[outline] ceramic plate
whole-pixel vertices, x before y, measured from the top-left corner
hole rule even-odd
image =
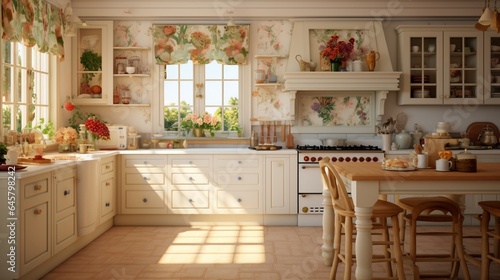
[[[390,171],[414,171],[418,169],[414,167],[401,168],[391,167],[390,167],[382,167],[382,169]]]
[[[9,170],[10,167],[15,167],[15,170],[21,170],[27,168],[27,166],[19,165],[9,165],[4,164],[0,165],[0,171],[15,171],[11,169]]]

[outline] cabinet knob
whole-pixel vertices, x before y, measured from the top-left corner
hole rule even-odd
[[[151,179],[148,177],[143,177],[143,179],[147,181]]]
[[[64,190],[64,194],[63,192],[64,196],[65,196],[70,194],[70,190]]]
[[[238,164],[242,164],[242,161],[238,161]]]
[[[37,184],[35,185],[34,186],[34,190],[38,191],[42,189],[42,186],[38,184]]]
[[[34,212],[35,215],[40,215],[42,213],[42,209],[35,209]]]
[[[193,199],[189,199],[189,201],[188,199],[189,203],[193,203],[194,202]]]
[[[194,163],[191,161],[187,162],[191,165]]]
[[[146,203],[147,203],[148,199],[147,201],[147,198],[143,198],[143,202]]]
[[[109,207],[110,205],[109,201],[108,203],[107,201],[105,204],[106,207]]]
[[[193,177],[189,177],[188,180],[190,181],[194,181],[194,178]]]
[[[237,180],[241,181],[243,179],[241,178],[243,177],[239,176],[238,175]]]
[[[107,166],[106,164],[105,169],[111,169],[111,168],[108,164]]]
[[[106,182],[105,184],[106,186],[110,186],[112,184],[110,182]]]
[[[240,198],[237,199],[238,202],[242,202],[242,199]]]
[[[144,165],[148,165],[146,164],[149,162],[145,161],[143,163]]]

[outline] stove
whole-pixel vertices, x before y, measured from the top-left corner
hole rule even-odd
[[[381,162],[384,158],[384,153],[379,147],[370,145],[329,146],[313,145],[297,145],[296,149],[298,153],[298,226],[322,226],[323,202],[323,186],[318,163],[323,157],[328,157],[334,162]]]

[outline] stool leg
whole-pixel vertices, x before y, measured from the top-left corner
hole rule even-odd
[[[494,242],[494,255],[496,258],[500,258],[500,242],[499,240],[495,238],[493,242]],[[498,235],[500,235],[500,217],[494,217],[495,221],[495,233]]]
[[[489,253],[489,247],[488,232],[490,216],[489,212],[485,211],[483,211],[481,222],[482,247],[481,254],[481,280],[488,280],[489,278],[489,267],[490,261],[488,257]]]
[[[393,255],[396,261],[396,269],[397,275],[399,280],[405,280],[405,277],[403,261],[401,247],[401,242],[399,234],[399,222],[400,216],[398,215],[399,216],[392,217],[392,221],[393,225],[392,224],[393,234]]]
[[[344,280],[350,280],[351,278],[351,273],[353,262],[352,241],[353,243],[353,219],[350,217],[346,217],[345,226],[345,259],[345,265]]]
[[[334,217],[334,234],[333,251],[334,255],[333,256],[333,261],[329,279],[332,280],[336,279],[336,275],[338,267],[339,261],[339,255],[341,248],[341,244],[342,226],[339,215],[335,212]]]
[[[462,230],[463,222],[453,222],[456,226],[455,235],[456,251],[458,252],[458,256],[460,260],[460,264],[463,275],[465,280],[470,280],[470,275],[466,261],[464,252],[463,241],[463,234]],[[460,219],[463,221],[463,217],[461,215]]]
[[[387,220],[386,218],[381,218],[380,222],[382,226],[383,230],[382,231],[382,237],[385,242],[386,242],[390,241],[388,229]],[[389,252],[390,246],[388,245],[384,245],[383,248],[384,252],[384,256],[385,258],[390,260],[391,259],[391,255],[390,250]],[[391,263],[390,261],[386,263],[386,269],[387,275],[388,277],[392,277],[393,275]]]

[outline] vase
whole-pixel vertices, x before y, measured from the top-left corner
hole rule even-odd
[[[96,137],[92,137],[92,143],[91,141],[92,147],[92,148],[94,151],[98,151],[100,149],[99,145],[99,141],[100,139]]]
[[[340,71],[340,62],[331,61],[331,71],[336,72]]]
[[[71,144],[69,143],[62,143],[60,144],[59,144],[58,148],[58,152],[61,153],[66,153],[71,152]]]
[[[321,71],[331,71],[331,62],[329,58],[321,55],[320,53],[320,67]]]
[[[193,131],[193,136],[196,137],[205,137],[203,129],[199,128],[194,128]]]

